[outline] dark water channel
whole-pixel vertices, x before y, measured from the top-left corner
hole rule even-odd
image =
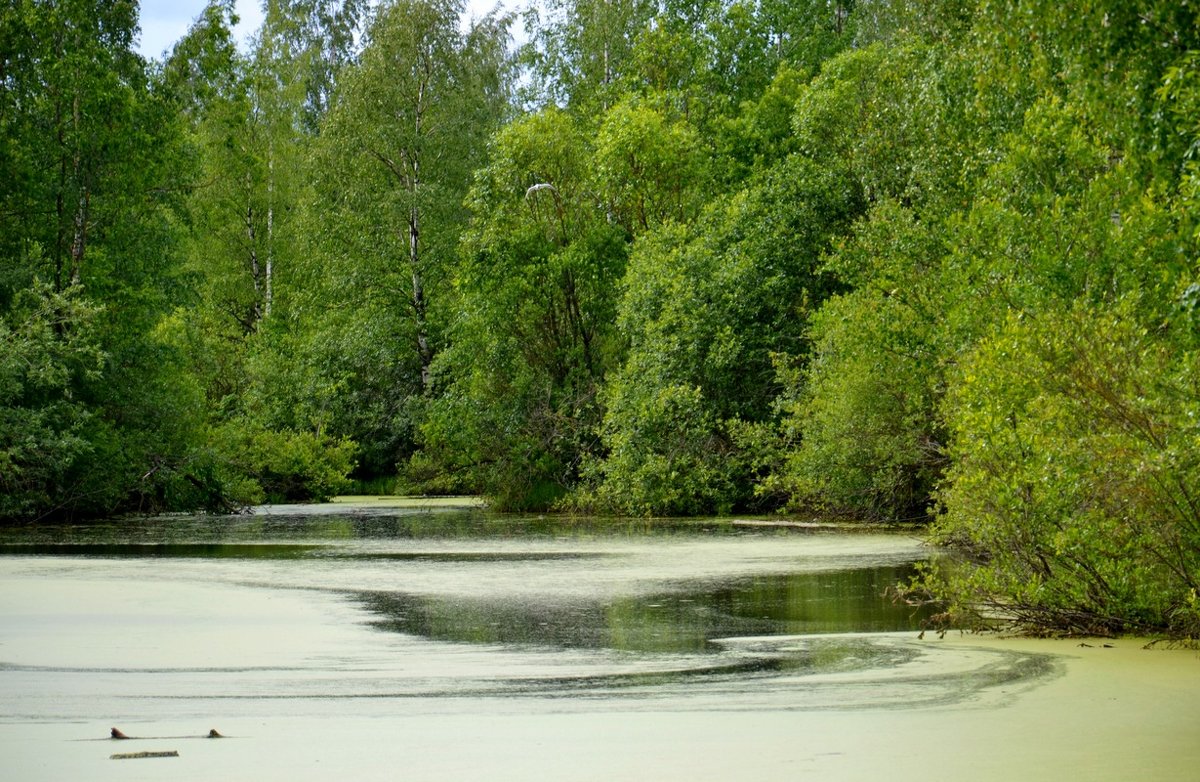
[[[364,712],[397,699],[420,700],[427,709],[479,708],[480,700],[519,699],[529,708],[604,708],[615,699],[686,709],[894,708],[956,701],[1045,676],[1054,664],[1044,656],[961,650],[933,653],[916,639],[924,615],[886,596],[888,586],[907,580],[928,552],[912,537],[897,534],[820,531],[719,521],[633,521],[500,516],[465,510],[436,511],[321,506],[307,509],[268,509],[251,516],[123,520],[82,526],[41,526],[0,530],[0,710],[11,719],[84,719],[99,713],[178,718],[236,707],[240,714]]]

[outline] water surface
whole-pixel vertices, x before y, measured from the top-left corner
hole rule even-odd
[[[675,708],[761,709],[904,707],[971,698],[1000,684],[1035,680],[1053,670],[1052,661],[1034,656],[985,654],[956,662],[952,673],[924,674],[927,652],[915,641],[923,615],[887,596],[888,587],[908,579],[927,550],[912,536],[735,524],[729,521],[644,521],[498,516],[475,510],[344,509],[338,514],[325,506],[306,514],[303,507],[239,517],[186,516],[6,530],[0,541],[0,602],[7,620],[0,634],[0,673],[6,681],[6,719],[91,719],[107,713],[131,720],[149,713],[175,716],[212,711],[216,700],[241,701],[235,708],[269,714],[283,710],[361,710],[365,699],[422,699],[442,710],[465,698],[521,698],[529,708],[591,708],[604,699],[671,700]],[[829,687],[830,677],[850,674],[867,687]]]
[[[1024,649],[931,643],[918,637],[923,615],[887,597],[887,587],[908,579],[929,551],[913,536],[880,532],[852,533],[719,521],[602,520],[499,516],[478,510],[320,506],[266,509],[248,516],[119,520],[81,526],[40,526],[0,530],[0,735],[33,730],[43,743],[17,744],[21,778],[61,778],[65,770],[50,764],[39,777],[30,748],[81,739],[71,751],[105,758],[108,726],[143,737],[200,736],[212,727],[246,738],[272,736],[286,724],[307,736],[319,723],[336,732],[359,720],[467,720],[471,726],[495,717],[594,715],[603,731],[631,724],[632,715],[668,715],[673,726],[687,723],[680,715],[868,713],[998,707],[1062,674],[1061,657]],[[66,772],[96,774],[82,759]]]

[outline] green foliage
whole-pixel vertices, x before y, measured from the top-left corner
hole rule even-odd
[[[94,341],[91,325],[96,309],[83,301],[77,288],[58,294],[40,282],[35,287],[19,293],[13,307],[0,322],[0,518],[11,518],[38,513],[52,506],[66,490],[70,468],[91,449],[82,432],[91,414],[85,405],[73,398],[72,389],[85,375],[99,373],[104,358]]]
[[[404,311],[379,306],[357,310],[339,308],[316,317],[294,332],[273,329],[258,336],[250,345],[245,360],[245,384],[236,409],[267,429],[322,433],[352,440],[358,445],[356,476],[394,475],[397,463],[412,447],[420,383],[420,370],[414,357],[406,361],[412,332]]]
[[[390,474],[414,452],[416,427],[431,389],[433,360],[446,345],[448,324],[454,305],[453,281],[459,235],[468,216],[463,202],[475,168],[484,162],[485,141],[505,113],[504,56],[505,20],[487,17],[465,31],[459,25],[459,2],[393,2],[379,6],[370,19],[361,56],[339,75],[337,92],[313,145],[308,171],[314,182],[297,220],[304,232],[303,253],[287,286],[289,319],[253,353],[251,408],[267,425],[348,437],[360,444],[359,477]]]
[[[598,385],[616,358],[617,345],[613,326],[618,282],[623,274],[629,245],[621,228],[605,220],[594,193],[590,167],[593,151],[579,122],[563,111],[549,109],[510,123],[496,137],[490,164],[478,173],[468,201],[474,214],[458,276],[459,316],[452,326],[452,347],[439,358],[437,384],[443,389],[431,403],[430,418],[422,427],[424,466],[431,460],[469,485],[487,493],[497,507],[544,507],[576,483],[582,457],[595,449]]]
[[[222,463],[230,465],[241,475],[251,479],[234,488],[241,501],[252,502],[324,501],[350,487],[348,476],[354,465],[355,444],[344,439],[335,440],[320,434],[256,427],[252,421],[235,419],[212,432],[213,446]]]
[[[947,173],[940,164],[942,155],[953,155],[966,140],[956,137],[960,129],[956,128],[943,139],[939,133],[938,120],[953,109],[946,105],[953,85],[944,83],[944,57],[938,48],[908,43],[894,46],[873,45],[865,49],[849,51],[829,61],[809,88],[798,97],[793,121],[796,147],[806,156],[829,165],[848,166],[870,199],[903,199],[907,205],[921,206],[927,197],[953,183],[940,181]]]
[[[954,43],[963,39],[971,33],[971,24],[980,4],[974,0],[892,0],[892,2],[874,2],[858,4],[855,15],[855,41],[861,47],[880,41],[893,43],[914,40],[930,43]]]
[[[937,497],[937,538],[970,554],[969,563],[930,574],[927,583],[960,614],[1006,615],[1026,627],[1087,632],[1163,629],[1184,635],[1195,632],[1196,527],[1191,486],[1195,483],[1195,230],[1192,170],[1185,157],[1196,136],[1187,107],[1194,93],[1191,10],[1158,3],[1095,4],[1079,14],[1059,3],[883,5],[860,23],[860,39],[880,42],[834,59],[796,102],[796,148],[803,154],[848,168],[875,204],[828,260],[828,269],[850,289],[830,299],[810,323],[815,350],[808,365],[781,364],[780,437],[761,491],[785,491],[793,504],[885,517],[922,514]],[[1182,46],[1151,46],[1146,37],[1165,35]]]
[[[809,368],[809,378],[800,401],[791,403],[785,411],[795,416],[800,442],[775,480],[789,493],[792,506],[887,519],[920,519],[943,462],[937,437],[939,426],[933,410],[936,400],[937,355],[928,342],[928,327],[909,305],[874,291],[864,290],[829,301],[812,326],[822,337]]]
[[[1033,318],[1011,318],[994,338],[983,341],[963,364],[947,405],[953,463],[941,498],[948,511],[935,528],[938,539],[966,549],[980,559],[978,566],[957,572],[942,587],[961,609],[990,608],[1032,627],[1050,626],[1085,633],[1159,629],[1194,634],[1200,626],[1186,596],[1195,594],[1200,566],[1200,526],[1195,493],[1200,483],[1197,352],[1178,349],[1171,339],[1142,324],[1144,303],[1133,296],[1113,305],[1077,305]]]
[[[941,251],[938,235],[897,202],[889,201],[877,205],[828,261],[828,267],[854,288],[829,300],[813,319],[810,335],[815,341],[811,361],[792,378],[792,392],[780,399],[789,437],[800,441],[767,485],[789,493],[791,505],[880,518],[919,517],[940,468],[939,426],[934,411],[939,390],[943,313],[948,292],[937,271]]]
[[[629,340],[628,356],[605,390],[607,410],[602,433],[609,457],[593,468],[600,487],[588,499],[605,507],[641,513],[689,513],[746,506],[750,498],[752,454],[739,455],[729,430],[739,422],[763,422],[773,414],[772,400],[778,392],[774,370],[774,354],[802,355],[807,352],[805,336],[808,315],[834,288],[832,280],[821,272],[821,259],[832,238],[847,228],[862,206],[861,196],[851,181],[835,169],[823,168],[795,156],[755,180],[747,189],[714,206],[692,227],[675,226],[644,237],[635,248],[625,280],[618,325]]]
[[[179,362],[154,336],[157,322],[187,290],[180,272],[175,218],[191,174],[175,105],[153,90],[144,62],[131,49],[137,21],[134,3],[30,3],[10,4],[0,15],[6,33],[17,33],[5,51],[4,110],[0,117],[6,141],[0,189],[0,309],[9,325],[46,349],[73,352],[103,357],[102,366],[59,374],[48,411],[56,408],[54,423],[28,418],[18,425],[30,444],[43,440],[47,429],[62,433],[57,453],[39,467],[43,475],[24,487],[20,514],[104,513],[136,506],[160,493],[158,464],[187,462],[197,433],[190,383],[179,374]],[[31,335],[37,322],[52,324],[53,341]]]
[[[703,189],[703,163],[699,153],[699,142],[695,129],[682,120],[670,121],[659,112],[641,103],[631,101],[620,103],[607,112],[597,134],[595,156],[596,189],[608,199],[614,219],[632,236],[669,221],[685,222],[697,213]]]
[[[959,567],[931,572],[926,583],[962,616],[981,609],[1042,629],[1200,633],[1197,405],[1200,345],[1200,27],[1190,2],[1102,0],[1081,5],[1040,0],[726,1],[561,0],[526,13],[527,44],[510,59],[506,16],[463,25],[457,0],[270,0],[250,55],[233,45],[231,0],[213,0],[163,63],[150,68],[132,52],[136,4],[22,0],[0,13],[0,517],[197,507],[222,510],[265,499],[314,499],[401,469],[404,489],[487,493],[497,508],[589,507],[644,515],[787,507],[884,519],[934,516],[937,539],[968,554]]]
[[[537,105],[568,105],[585,113],[606,108],[621,91],[621,83],[628,70],[636,35],[653,16],[655,4],[646,0],[554,0],[539,6],[531,6],[526,12],[526,29],[528,40],[521,54],[532,80],[525,88],[529,94],[527,102]]]
[[[298,128],[309,134],[316,132],[330,107],[342,69],[353,61],[356,50],[356,38],[361,32],[361,25],[371,6],[366,0],[265,0],[262,4],[265,15],[264,24],[258,35],[257,56],[261,64],[267,65],[266,79],[288,94],[286,106],[295,116]]]
[[[846,286],[820,309],[803,335],[813,346],[810,360],[783,362],[779,379],[783,387],[776,405],[785,452],[772,464],[758,491],[786,495],[788,506],[877,518],[920,518],[942,466],[936,404],[939,397],[947,280],[939,273],[945,240],[941,221],[945,204],[957,199],[956,163],[970,154],[958,139],[955,146],[938,144],[952,132],[938,123],[958,114],[948,58],[936,47],[902,42],[891,47],[878,44],[836,57],[798,98],[794,117],[796,156],[845,172],[841,175],[875,205],[836,246],[817,269]]]
[[[757,99],[744,101],[736,113],[717,126],[716,156],[720,163],[716,178],[722,181],[735,182],[742,180],[752,170],[769,168],[797,149],[796,138],[791,127],[797,101],[804,92],[810,79],[808,73],[786,64],[781,65],[771,82]]]

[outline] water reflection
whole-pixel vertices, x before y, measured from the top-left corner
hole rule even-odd
[[[536,516],[490,513],[482,510],[378,509],[369,507],[338,512],[289,515],[182,515],[162,517],[136,517],[81,523],[49,522],[23,526],[0,526],[0,544],[134,542],[177,542],[201,539],[217,542],[288,540],[355,541],[452,540],[518,540],[659,539],[690,536],[729,537],[775,534],[782,536],[809,533],[787,529],[749,526],[732,519],[667,519]]]
[[[765,574],[731,582],[699,582],[676,586],[670,591],[623,597],[607,601],[539,599],[450,598],[389,592],[374,592],[357,595],[360,604],[377,617],[372,623],[376,628],[448,642],[545,645],[573,648],[600,648],[639,652],[696,652],[713,650],[712,639],[740,636],[917,630],[926,614],[885,598],[885,587],[910,578],[916,569],[911,565],[819,572]]]
[[[861,555],[822,550],[812,532],[740,527],[728,521],[570,518],[424,510],[400,513],[177,517],[127,520],[83,525],[42,526],[0,530],[0,555],[126,559],[251,560],[280,563],[261,572],[282,583],[350,594],[370,614],[375,628],[444,642],[528,645],[661,653],[712,651],[712,639],[736,636],[915,630],[924,616],[883,596],[888,586],[912,577],[911,552],[898,563],[863,565]],[[389,589],[354,589],[353,583],[389,582]],[[285,564],[310,561],[314,567],[302,571]],[[747,561],[729,570],[739,551]],[[713,542],[728,541],[736,545],[712,549]]]
[[[726,521],[656,521],[497,516],[475,511],[418,511],[384,514],[373,511],[296,516],[184,517],[0,530],[0,580],[14,597],[0,633],[0,675],[30,715],[83,691],[100,698],[153,700],[152,711],[215,698],[244,700],[270,712],[269,702],[284,699],[326,704],[385,698],[531,697],[536,699],[684,698],[703,708],[768,708],[887,706],[964,699],[999,684],[1033,680],[1050,670],[1048,660],[979,653],[958,658],[915,641],[923,615],[884,597],[887,586],[909,579],[924,551],[901,536],[841,534],[742,526]]]
[[[184,558],[215,559],[263,559],[272,560],[305,558],[322,549],[319,545],[280,544],[176,543],[40,543],[0,543],[0,555],[126,559],[154,558],[159,559]]]

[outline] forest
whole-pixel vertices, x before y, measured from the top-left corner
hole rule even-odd
[[[212,0],[174,48],[149,61],[137,54],[138,8],[134,0],[11,0],[0,13],[0,513],[9,523],[188,510],[227,512],[265,501],[319,500],[343,492],[484,495],[493,509],[646,516],[771,513],[924,524],[931,540],[959,553],[956,566],[930,568],[910,592],[942,601],[957,624],[1004,617],[1029,631],[1200,633],[1200,15],[1188,0],[547,0],[520,11],[469,18],[458,0],[263,0],[265,20],[248,47],[233,40],[234,0]]]

